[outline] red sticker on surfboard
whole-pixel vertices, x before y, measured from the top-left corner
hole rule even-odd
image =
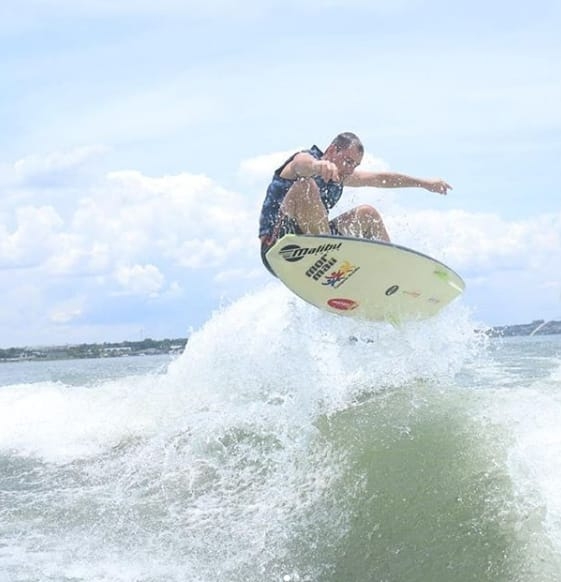
[[[342,311],[349,311],[354,309],[358,306],[358,302],[351,299],[345,298],[332,298],[327,301],[328,305],[333,308]]]

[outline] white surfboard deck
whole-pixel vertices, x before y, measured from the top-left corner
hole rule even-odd
[[[379,241],[327,235],[298,235],[288,234],[278,240],[266,254],[266,258],[277,277],[292,291],[304,300],[321,309],[342,315],[376,321],[385,321],[395,324],[409,320],[422,319],[433,316],[462,293],[466,286],[460,276],[444,264],[426,255],[405,247]]]

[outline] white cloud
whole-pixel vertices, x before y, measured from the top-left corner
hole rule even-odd
[[[263,274],[263,268],[253,269],[235,268],[237,269],[227,269],[216,274],[213,279],[218,284],[226,284],[232,282],[238,282],[241,280],[256,280],[261,278]]]
[[[0,225],[0,263],[4,266],[28,266],[38,264],[47,258],[55,247],[59,232],[63,225],[63,221],[55,209],[50,206],[37,207],[33,206],[24,206],[15,210],[15,218],[16,226],[12,232],[4,225]]]
[[[295,147],[294,149],[257,156],[242,161],[239,166],[238,173],[241,178],[251,183],[266,183],[271,177],[276,169],[282,165],[291,155],[300,150],[306,148],[300,147]]]
[[[104,241],[88,240],[82,235],[74,233],[64,233],[59,236],[56,249],[44,264],[44,270],[48,273],[55,275],[99,275],[108,272],[114,260],[110,241]]]
[[[247,200],[238,194],[226,190],[205,176],[186,174],[156,178],[147,177],[138,172],[110,173],[103,182],[93,186],[78,200],[64,231],[59,232],[50,254],[46,257],[45,270],[58,274],[99,274],[111,272],[114,265],[135,264],[149,256],[156,260],[190,268],[201,268],[217,266],[232,257],[254,239],[256,219],[247,207]],[[5,248],[10,240],[6,237]]]
[[[4,266],[17,268],[42,291],[36,296],[37,312],[41,311],[40,303],[45,302],[43,309],[49,322],[57,325],[70,324],[77,318],[86,316],[92,303],[123,294],[161,298],[166,301],[180,300],[190,270],[212,271],[224,267],[233,269],[240,260],[243,265],[255,245],[256,218],[245,197],[225,189],[206,176],[185,173],[171,176],[150,177],[135,171],[122,171],[93,177],[91,183],[79,190],[79,197],[55,200],[55,206],[17,206],[17,199],[3,212],[0,224],[0,261]],[[57,167],[60,180],[66,183],[80,162],[88,157],[86,147],[82,156],[75,152],[29,157],[18,166],[22,176],[33,176]],[[27,198],[34,200],[43,194],[31,186],[21,186]],[[66,219],[61,218],[58,209],[65,213]],[[80,293],[80,302],[72,298]]]
[[[256,214],[247,198],[223,188],[205,176],[184,173],[172,176],[148,177],[137,171],[113,172],[92,187],[77,204],[70,221],[65,224],[51,207],[19,209],[16,214],[19,225],[14,232],[0,231],[0,248],[5,262],[8,256],[13,263],[43,260],[45,271],[55,274],[82,274],[110,275],[116,268],[118,284],[136,292],[162,293],[167,270],[172,266],[188,269],[220,269],[235,278],[243,271],[246,258],[256,252],[255,239]],[[516,269],[542,269],[546,266],[559,265],[559,249],[561,245],[561,219],[559,215],[542,215],[521,221],[508,221],[495,214],[468,213],[464,211],[412,211],[391,207],[385,215],[393,240],[447,261],[458,270],[482,274],[495,270]],[[285,159],[286,151],[241,162],[240,168],[249,176],[268,170],[276,163],[275,157]],[[367,154],[364,164],[375,169],[386,169],[386,163]],[[380,194],[375,190],[361,190],[360,195],[366,197]],[[150,265],[159,270],[158,274],[150,268],[138,265]],[[225,281],[228,276],[224,273],[218,278]]]
[[[84,297],[80,297],[76,298],[73,298],[67,301],[59,303],[52,308],[49,313],[49,320],[55,324],[67,324],[80,317],[84,311]]]
[[[68,174],[70,170],[78,169],[88,164],[93,160],[107,153],[108,148],[101,146],[86,146],[64,151],[54,152],[43,155],[34,154],[26,157],[15,162],[14,167],[14,172],[18,182],[32,182],[38,179],[44,179],[45,177],[60,176],[64,173]]]
[[[150,264],[142,265],[135,265],[118,267],[115,272],[115,278],[122,288],[128,293],[138,295],[157,296],[162,289],[165,283],[165,277],[156,266]]]
[[[188,289],[194,305],[209,301],[209,297],[192,295],[194,289],[209,289],[232,298],[248,290],[267,274],[260,264],[258,246],[255,234],[258,215],[253,198],[226,189],[207,176],[185,173],[167,176],[150,177],[136,171],[123,171],[95,177],[76,200],[63,200],[65,220],[61,218],[62,206],[14,206],[3,211],[0,226],[0,258],[5,267],[19,267],[17,279],[4,274],[3,284],[15,287],[3,293],[4,308],[0,316],[10,327],[41,321],[59,331],[64,326],[87,325],[92,311],[107,312],[95,306],[117,300],[119,296],[158,297],[159,303],[184,301],[184,289]],[[416,211],[390,204],[384,215],[394,242],[411,247],[442,260],[465,277],[470,293],[479,293],[475,300],[481,304],[491,300],[495,290],[503,296],[507,280],[510,290],[518,285],[517,297],[524,298],[524,288],[548,298],[550,311],[555,309],[561,287],[561,214],[543,214],[512,222],[496,214],[470,213],[456,209]],[[270,155],[241,163],[247,175],[255,175],[274,164]],[[361,202],[388,192],[362,188],[353,193]],[[367,156],[365,163],[375,169],[384,169],[384,162]],[[49,162],[37,159],[36,168],[49,167]],[[73,171],[73,164],[59,163],[59,167]],[[42,194],[30,189],[31,198]],[[119,314],[117,305],[111,313]]]
[[[379,172],[388,171],[390,168],[389,164],[384,160],[369,153],[365,151],[360,167],[361,170],[365,170]]]
[[[179,247],[168,254],[173,256],[177,263],[185,267],[196,269],[208,267],[214,267],[220,264],[228,254],[229,250],[226,245],[224,245],[215,240],[209,239],[200,240],[194,239],[185,242]]]
[[[385,217],[393,234],[394,242],[412,247],[447,261],[459,271],[466,270],[480,275],[503,270],[515,270],[534,271],[539,274],[540,280],[545,280],[556,273],[561,281],[561,214],[546,214],[530,217],[525,220],[509,221],[495,214],[470,213],[458,210],[440,211],[433,210],[396,214]]]

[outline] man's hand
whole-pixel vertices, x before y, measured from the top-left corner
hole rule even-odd
[[[429,191],[445,195],[447,194],[449,189],[453,189],[451,185],[441,179],[429,179],[423,181],[423,187]]]
[[[329,161],[325,160],[318,160],[313,163],[312,167],[314,176],[319,176],[326,182],[330,181],[337,182],[339,181],[339,176],[337,168],[335,164]]]

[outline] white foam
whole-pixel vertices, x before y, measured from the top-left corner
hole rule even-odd
[[[117,444],[128,435],[148,434],[156,432],[158,411],[153,405],[152,396],[147,400],[147,393],[157,382],[157,378],[145,377],[124,378],[94,387],[79,387],[49,382],[10,386],[0,389],[0,450],[27,456],[38,456],[52,462],[67,462],[76,458],[89,457]]]
[[[431,378],[454,373],[464,364],[476,339],[468,314],[459,307],[449,309],[439,317],[426,321],[408,324],[399,329],[384,324],[368,323],[325,313],[304,303],[280,286],[273,285],[260,293],[248,295],[213,318],[189,341],[185,354],[170,366],[169,375],[197,387],[197,391],[206,392],[211,388],[217,397],[237,401],[261,399],[265,391],[290,392],[305,383],[305,390],[298,390],[300,397],[313,395],[336,406],[353,390],[357,382],[371,386],[399,385],[421,376]]]
[[[474,340],[469,318],[461,308],[450,309],[440,317],[395,329],[388,325],[360,322],[324,313],[304,303],[279,285],[275,284],[247,296],[218,312],[198,331],[191,336],[184,354],[170,364],[167,374],[128,377],[91,386],[78,387],[55,383],[5,386],[0,392],[0,450],[9,450],[25,456],[39,456],[53,462],[67,462],[73,459],[96,455],[130,438],[144,438],[189,428],[203,440],[220,428],[252,424],[283,435],[307,426],[320,414],[333,411],[349,402],[361,390],[398,386],[419,378],[439,378],[456,372],[468,357]]]
[[[504,429],[504,440],[496,444],[502,449],[506,450],[508,466],[521,517],[520,527],[531,548],[529,555],[539,563],[547,564],[557,573],[561,568],[561,463],[561,393],[560,389],[561,363],[556,363],[548,374],[529,383],[524,383],[524,378],[518,377],[518,385],[514,385],[512,379],[505,378],[505,387],[488,392],[485,402],[484,417]]]
[[[398,387],[418,379],[447,379],[463,366],[476,342],[468,316],[459,306],[434,319],[395,329],[388,325],[362,323],[323,313],[303,302],[275,283],[222,309],[191,337],[184,353],[169,365],[167,373],[123,378],[87,386],[41,383],[5,387],[0,392],[0,452],[67,465],[42,470],[47,490],[35,494],[33,511],[50,514],[46,522],[50,526],[74,516],[80,533],[68,526],[45,531],[35,524],[33,538],[13,541],[34,555],[33,567],[57,569],[65,575],[99,580],[132,581],[142,571],[171,580],[226,579],[317,579],[313,569],[297,570],[298,535],[325,548],[338,543],[351,525],[347,504],[353,503],[352,487],[360,487],[360,482],[338,484],[349,472],[345,455],[320,433],[318,419],[353,404],[360,393]],[[26,561],[10,553],[0,560],[24,573]],[[81,556],[69,566],[67,556]],[[51,487],[58,489],[54,505]]]

